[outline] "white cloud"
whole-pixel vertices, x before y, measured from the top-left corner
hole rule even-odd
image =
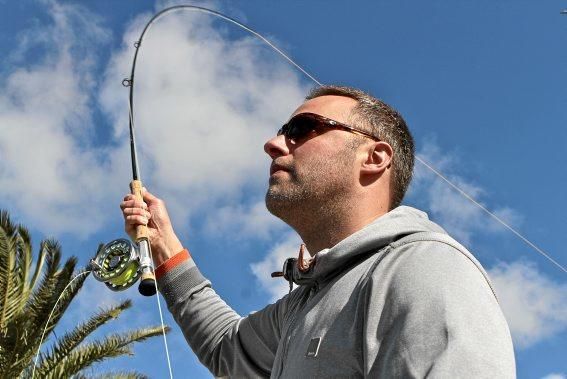
[[[229,232],[232,236],[268,238],[272,231],[283,229],[283,223],[268,213],[262,200],[267,187],[269,158],[263,151],[263,144],[301,101],[308,89],[300,83],[299,75],[276,54],[244,33],[222,28],[209,16],[189,13],[170,14],[153,26],[140,52],[136,74],[135,115],[142,177],[149,189],[167,201],[175,226],[186,223],[193,214],[209,233]],[[22,35],[19,48],[9,56],[18,67],[0,81],[0,205],[18,213],[25,224],[51,234],[70,233],[83,238],[100,229],[113,217],[118,217],[118,204],[131,177],[128,138],[128,89],[121,86],[122,79],[130,74],[134,43],[151,13],[140,14],[126,29],[122,47],[112,53],[103,77],[96,73],[106,64],[97,60],[97,49],[108,48],[109,34],[95,14],[80,6],[47,2],[46,11],[52,18],[52,25],[43,25]],[[89,278],[66,322],[74,326],[94,304],[113,304],[125,294],[115,294],[105,289],[103,284]],[[93,123],[94,109],[97,105],[111,121],[113,131],[107,141],[92,141],[106,125]],[[287,291],[285,280],[272,278],[267,274],[269,292],[275,294],[274,282]],[[28,55],[38,47],[47,54],[30,64]],[[297,241],[286,256],[296,256],[299,244],[296,236]],[[255,273],[259,274],[268,264],[260,262]],[[284,260],[273,265],[280,270]]]
[[[98,19],[81,7],[47,2],[48,12],[53,22],[24,33],[20,39],[20,47],[11,57],[13,64],[19,65],[3,79],[0,94],[0,193],[3,207],[19,210],[25,217],[27,224],[37,227],[48,233],[70,232],[87,235],[95,225],[100,224],[104,217],[103,207],[91,205],[100,203],[104,196],[99,187],[102,182],[113,183],[112,176],[108,176],[100,162],[103,151],[95,147],[88,141],[93,137],[94,127],[91,118],[90,92],[94,89],[95,83],[92,76],[94,49],[109,38],[107,31],[100,26]],[[44,47],[47,53],[39,59],[22,61],[28,53],[39,46]],[[85,209],[86,203],[90,204],[87,215]]]
[[[171,14],[154,24],[144,40],[137,63],[134,109],[142,169],[147,184],[174,206],[171,213],[176,220],[185,220],[192,214],[212,206],[230,213],[239,208],[243,196],[257,198],[263,195],[267,186],[269,159],[263,151],[263,144],[301,101],[306,91],[299,82],[298,75],[272,51],[267,49],[249,36],[239,37],[220,31],[211,16],[184,12]],[[148,14],[135,19],[124,36],[124,47],[114,54],[107,72],[100,100],[103,108],[113,117],[116,135],[126,139],[127,114],[126,93],[120,82],[129,70],[133,53],[132,42],[138,39],[142,24],[148,20]],[[253,218],[259,214],[252,212]]]
[[[503,226],[490,217],[477,206],[463,196],[439,178],[430,170],[421,163],[416,161],[414,178],[407,198],[416,199],[420,206],[426,207],[432,218],[465,245],[469,245],[473,235],[485,232],[501,232],[505,230]],[[450,181],[484,206],[482,198],[487,196],[485,190],[478,185],[463,177],[452,173],[459,164],[458,159],[453,155],[441,152],[439,146],[433,141],[429,140],[424,143],[422,148],[417,155],[446,176]],[[517,227],[523,220],[522,216],[516,211],[508,207],[494,207],[491,211],[510,225]]]
[[[272,232],[284,229],[286,225],[268,212],[263,199],[250,205],[230,205],[222,207],[206,217],[204,229],[208,234],[215,235],[221,233],[225,235],[229,234],[229,239],[255,238],[266,239],[271,237]]]
[[[255,233],[253,226],[263,223],[260,233],[267,233],[277,222],[263,222],[267,216],[256,207],[246,210],[239,206],[243,199],[263,197],[267,185],[269,160],[263,151],[263,144],[301,101],[306,89],[300,82],[299,75],[273,52],[248,35],[214,22],[211,16],[184,12],[163,17],[153,26],[140,51],[136,74],[135,115],[142,177],[150,189],[169,203],[174,222],[187,222],[190,215],[221,208],[221,217],[237,216],[253,218],[242,222],[246,232]],[[141,14],[127,27],[122,48],[113,52],[103,78],[94,73],[105,63],[96,61],[97,49],[108,47],[109,33],[94,14],[80,6],[47,2],[47,11],[54,21],[23,34],[19,48],[9,56],[19,65],[0,82],[0,205],[21,214],[27,224],[48,233],[73,233],[84,236],[100,229],[115,212],[131,177],[128,141],[128,90],[121,85],[122,78],[129,76],[134,49],[132,45],[152,14]],[[107,126],[93,123],[94,106],[99,106],[112,121],[114,132],[109,141],[90,142],[101,132],[96,129]],[[38,46],[47,50],[46,55],[30,63],[29,52]]]
[[[519,348],[527,348],[548,337],[567,330],[567,284],[561,284],[553,281],[537,270],[534,264],[526,262],[514,262],[509,264],[503,263],[497,265],[488,271],[489,276],[494,286],[511,331],[515,346]]]
[[[285,260],[288,258],[297,258],[301,241],[297,234],[291,233],[284,238],[280,243],[276,244],[263,260],[251,265],[252,270],[262,288],[266,290],[271,295],[271,301],[275,301],[285,295],[289,290],[289,285],[287,281],[280,277],[272,278],[270,273],[277,271],[281,271]]]
[[[567,377],[562,373],[553,373],[549,374],[544,377],[541,378],[543,379],[567,379]]]

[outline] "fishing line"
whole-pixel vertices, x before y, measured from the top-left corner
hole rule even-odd
[[[163,340],[166,354],[166,357],[170,379],[173,379],[172,367],[170,357],[167,340],[163,315],[161,304],[159,297],[160,296],[156,296],[156,298],[162,331]],[[134,126],[133,125],[133,113],[131,105],[131,102],[129,102],[129,115],[130,125]],[[149,252],[151,260],[150,261],[152,271],[154,271],[153,261],[153,257],[150,248]],[[154,280],[153,283],[155,289],[155,293],[158,293],[157,281]],[[137,170],[137,161],[136,160],[135,166]],[[134,84],[130,81],[130,85]],[[133,159],[137,159],[135,155]],[[133,134],[130,135],[133,137]]]
[[[67,289],[73,282],[74,281],[82,275],[83,275],[87,274],[91,272],[91,270],[87,270],[79,273],[68,283],[61,293],[56,302],[49,316],[42,334],[36,355],[32,372],[32,374],[31,378],[33,379],[35,372],[40,352],[41,347],[45,334],[47,328],[48,328],[52,315],[56,308],[58,303],[64,294]]]
[[[566,269],[552,258],[544,251],[532,242],[525,237],[512,227],[500,218],[477,201],[470,195],[453,183],[447,178],[437,170],[430,165],[421,158],[415,154],[416,161],[417,160],[422,164],[433,172],[440,178],[456,190],[463,196],[477,206],[486,213],[506,228],[531,247],[537,252],[548,260],[553,264],[563,271],[567,273]]]
[[[131,185],[132,192],[137,198],[142,199],[142,185],[139,173],[139,168],[135,144],[133,106],[133,94],[135,70],[138,54],[144,37],[154,23],[166,14],[178,10],[190,10],[212,15],[229,22],[247,31],[264,42],[317,85],[322,87],[322,84],[288,56],[259,33],[236,20],[221,13],[207,8],[190,5],[178,5],[164,9],[153,16],[145,26],[139,38],[134,44],[135,50],[130,77],[122,81],[123,86],[130,87],[128,106],[133,178]],[[157,284],[153,275],[154,270],[149,241],[149,236],[145,225],[143,230],[136,230],[136,240],[139,248],[135,258],[138,262],[140,272],[136,271],[142,278],[139,289],[143,295],[150,296],[158,292]],[[492,212],[482,205],[471,196],[420,157],[415,155],[416,160],[422,164],[479,208],[502,225],[552,263],[566,273],[567,270],[536,245]],[[139,278],[131,272],[118,274],[109,279],[97,278],[106,283],[112,290],[120,290],[128,287]],[[157,295],[157,301],[167,359],[170,378],[173,377],[160,300]],[[109,272],[115,268],[112,259],[117,257],[111,257],[104,261],[105,267],[99,264],[90,264],[94,271]],[[34,367],[34,372],[39,354],[39,348]]]
[[[167,360],[169,373],[171,379],[173,378],[172,368],[170,358],[168,346],[167,341],[163,316],[160,300],[158,295],[156,297],[160,319],[162,329],[162,333],[163,337]],[[156,280],[154,283],[156,292],[158,291],[157,284]]]
[[[134,43],[135,51],[130,78],[126,78],[122,82],[123,86],[130,87],[128,107],[130,139],[133,180],[130,187],[137,198],[142,198],[142,186],[135,142],[133,106],[133,94],[135,71],[138,53],[144,37],[155,21],[170,12],[185,9],[213,15],[236,25],[257,37],[264,42],[319,86],[323,85],[296,63],[287,55],[260,34],[249,27],[232,18],[218,12],[202,7],[187,5],[178,5],[162,10],[151,18],[144,28],[139,39]],[[141,294],[148,296],[158,292],[157,284],[153,275],[154,269],[147,228],[145,226],[136,231],[136,241],[139,245],[139,267],[142,272],[142,282],[139,288]],[[139,278],[134,276],[121,273],[118,277],[121,281],[116,283],[116,277],[112,278],[115,282],[108,280],[104,282],[112,289],[117,290],[129,286]],[[172,370],[163,317],[159,295],[157,301],[170,378],[173,378]],[[105,269],[111,269],[109,260],[105,260],[106,266],[97,265],[103,274]],[[152,291],[148,290],[151,285]]]
[[[167,13],[172,11],[184,9],[196,11],[213,15],[230,22],[249,32],[259,38],[320,87],[322,83],[304,69],[287,55],[256,31],[234,19],[216,11],[207,8],[189,5],[178,5],[163,10],[156,14],[148,23],[144,29],[139,40],[135,43],[136,51],[130,79],[125,79],[123,83],[127,82],[129,86],[133,86],[134,72],[138,50],[145,34],[150,28],[153,23]],[[427,168],[457,191],[464,197],[478,207],[484,212],[506,228],[542,256],[565,273],[567,273],[567,269],[552,258],[549,254],[532,242],[518,231],[477,201],[470,195],[450,180],[419,156],[415,155],[416,160],[422,164]],[[133,124],[132,108],[133,108],[131,95],[129,104],[130,114],[130,118]]]
[[[133,83],[135,65],[137,53],[143,38],[146,33],[155,21],[167,13],[178,10],[182,10],[182,9],[195,11],[212,15],[225,20],[236,25],[252,34],[260,39],[274,50],[290,63],[318,85],[323,86],[316,78],[311,75],[281,50],[262,35],[244,24],[232,18],[221,13],[207,8],[190,5],[177,5],[165,9],[155,14],[146,25],[138,41],[133,44],[136,48],[136,52],[132,69],[132,74],[130,78],[125,80]]]

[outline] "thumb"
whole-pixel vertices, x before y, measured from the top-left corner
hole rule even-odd
[[[144,187],[142,188],[142,192],[143,200],[146,202],[154,202],[159,199],[158,198],[152,194]]]

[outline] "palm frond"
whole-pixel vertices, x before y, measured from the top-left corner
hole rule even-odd
[[[36,262],[34,271],[30,278],[31,267],[33,259],[33,246],[31,241],[31,237],[28,230],[23,225],[18,225],[18,249],[22,251],[22,267],[24,267],[25,276],[24,280],[26,284],[25,292],[22,296],[22,300],[27,300],[31,292],[35,287],[40,274],[42,270],[45,259],[45,251],[40,248],[39,256]],[[24,306],[25,302],[21,305]]]
[[[71,352],[47,373],[42,366],[37,368],[38,375],[43,378],[54,378],[67,377],[76,374],[82,370],[88,368],[94,364],[108,358],[117,357],[123,355],[132,355],[132,351],[130,345],[135,342],[139,342],[151,337],[161,335],[162,331],[161,326],[150,328],[145,328],[127,332],[122,334],[115,334],[108,336],[103,341],[97,341],[79,346]],[[168,327],[165,332],[169,331]]]
[[[27,330],[21,337],[25,339],[25,343],[21,343],[14,349],[14,353],[19,357],[21,362],[20,371],[24,368],[26,364],[33,360],[41,344],[46,342],[50,333],[55,327],[59,321],[68,305],[81,287],[88,274],[79,277],[71,283],[66,291],[61,295],[62,289],[55,290],[54,292],[57,296],[62,295],[58,304],[50,309],[45,307],[46,314],[37,313],[29,324],[34,325],[35,329]],[[48,320],[49,314],[53,316]],[[41,340],[42,335],[44,335],[44,339]]]
[[[63,336],[48,353],[44,354],[39,365],[46,373],[54,367],[62,360],[89,335],[99,327],[108,322],[109,320],[117,318],[123,311],[131,307],[131,300],[126,300],[120,304],[107,310],[104,310],[93,316],[86,322],[78,326]]]
[[[3,225],[0,223],[0,231],[2,243],[0,249],[7,248],[6,252],[2,251],[2,256],[6,258],[0,268],[4,275],[1,275],[1,288],[0,293],[2,297],[0,323],[0,327],[6,326],[15,315],[22,310],[26,303],[30,291],[29,282],[29,274],[32,261],[32,247],[29,233],[26,228],[20,225],[13,225],[7,216],[3,216]]]
[[[75,375],[73,379],[149,379],[149,377],[140,373],[136,372],[107,372],[109,373],[97,374],[92,374],[88,375],[80,373]]]
[[[60,245],[54,240],[45,240],[40,243],[38,257],[34,264],[31,238],[27,228],[12,222],[7,211],[0,210],[0,377],[15,378],[30,377],[35,367],[35,356],[42,344],[50,340],[49,336],[81,288],[90,271],[75,272],[77,259],[72,257],[63,262]],[[134,330],[121,334],[113,334],[102,340],[85,344],[86,338],[99,327],[117,316],[132,305],[128,300],[119,305],[100,311],[53,343],[49,349],[39,355],[36,377],[89,377],[86,372],[95,363],[108,358],[132,353],[131,344],[161,334],[161,327]],[[135,372],[94,374],[90,377],[141,378],[145,376]]]
[[[14,253],[14,248],[13,237],[14,229],[10,221],[9,217],[5,212],[1,212],[0,215],[0,310],[0,329],[4,329],[8,321],[9,316],[13,313],[14,306],[13,298],[17,288],[14,276],[16,258]]]
[[[17,325],[16,340],[11,352],[10,361],[18,363],[12,368],[16,371],[21,372],[35,356],[41,344],[45,343],[49,335],[57,324],[72,300],[82,286],[88,275],[81,275],[71,282],[74,268],[76,264],[76,257],[69,258],[63,267],[59,267],[61,253],[59,244],[51,239],[41,242],[41,248],[45,253],[46,269],[38,285],[31,294],[23,310],[14,321],[14,325]]]
[[[0,211],[0,346],[0,373],[12,360],[14,348],[18,343],[20,332],[13,322],[26,302],[27,276],[29,269],[28,263],[31,259],[31,244],[27,230],[22,226],[13,224],[7,211]]]
[[[45,255],[46,269],[37,287],[31,294],[25,308],[25,312],[29,318],[28,326],[30,330],[36,331],[35,334],[40,334],[46,326],[49,332],[54,327],[62,314],[60,310],[64,309],[68,306],[62,298],[56,307],[49,325],[45,325],[48,317],[55,305],[64,288],[69,282],[71,278],[72,272],[76,263],[76,259],[70,259],[62,269],[59,266],[61,254],[60,247],[58,243],[52,240],[42,241],[41,248]],[[81,285],[85,278],[78,281]],[[75,290],[78,285],[73,285]],[[65,296],[66,301],[69,296]]]
[[[17,231],[14,236],[14,240],[16,249],[16,254],[17,260],[16,267],[20,270],[19,274],[20,276],[20,280],[25,286],[29,281],[29,274],[32,262],[32,245],[30,236],[28,231],[23,225],[17,225]]]
[[[6,210],[0,210],[0,228],[6,231],[7,234],[12,235],[14,232],[16,228],[14,224],[12,223],[9,214],[10,213]]]

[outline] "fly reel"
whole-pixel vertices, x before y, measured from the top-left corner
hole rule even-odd
[[[126,239],[117,239],[112,241],[100,248],[95,256],[90,263],[93,275],[98,281],[105,283],[107,287],[113,291],[123,291],[130,287],[137,282],[141,275],[139,255],[138,248],[130,241]]]

